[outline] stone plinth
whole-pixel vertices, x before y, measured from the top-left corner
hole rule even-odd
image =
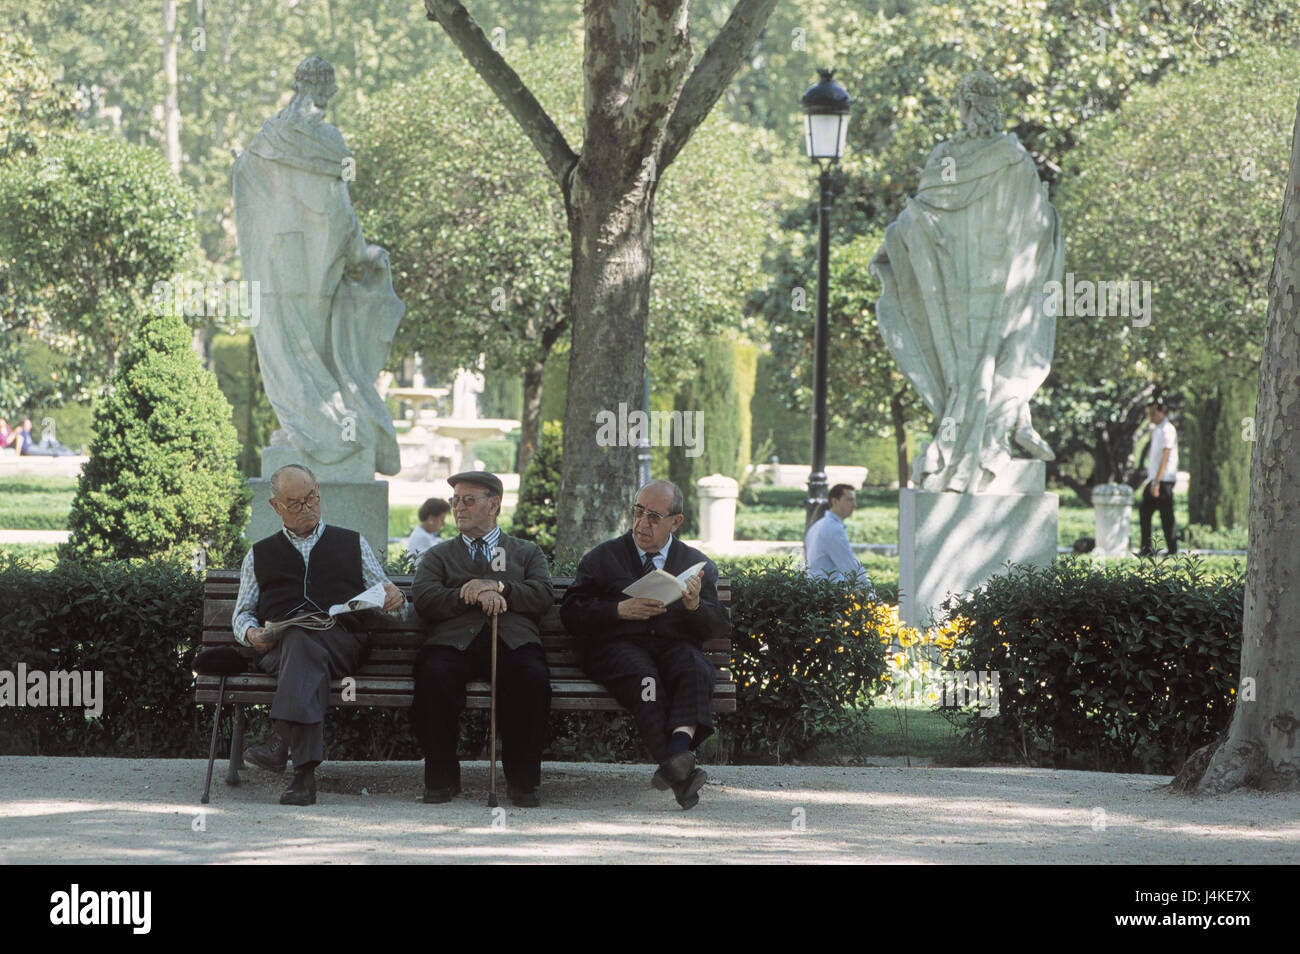
[[[738,484],[734,479],[721,474],[712,474],[697,480],[697,490],[701,541],[708,546],[728,545],[733,542]]]
[[[321,518],[327,524],[357,531],[368,541],[381,563],[385,563],[388,538],[388,483],[384,481],[345,482],[320,480]],[[246,533],[251,545],[283,528],[283,521],[270,506],[270,479],[255,478],[248,481],[253,496],[250,521]]]
[[[1059,497],[1051,493],[939,493],[908,489],[900,491],[899,561],[900,575],[900,618],[910,626],[927,626],[943,616],[941,606],[947,595],[968,593],[1005,570],[1006,561],[1048,566],[1056,558]]]
[[[1134,495],[1132,488],[1126,484],[1102,484],[1093,488],[1091,497],[1095,512],[1095,547],[1092,554],[1098,557],[1120,557],[1129,555],[1131,512]]]

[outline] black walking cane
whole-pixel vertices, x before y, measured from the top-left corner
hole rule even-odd
[[[490,682],[490,719],[489,752],[490,761],[488,807],[492,808],[499,807],[496,791],[496,717],[498,617],[494,614],[491,619]]]

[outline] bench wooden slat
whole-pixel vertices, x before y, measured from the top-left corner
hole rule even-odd
[[[428,638],[422,622],[412,608],[400,617],[384,617],[372,631],[368,661],[353,677],[354,699],[343,702],[341,681],[331,682],[330,705],[352,707],[410,707],[413,691],[412,669],[419,650]],[[566,711],[623,711],[602,685],[590,680],[583,671],[577,639],[564,631],[557,607],[572,580],[561,578],[553,581],[557,601],[539,622],[552,686],[552,709]],[[230,627],[240,577],[237,570],[209,570],[206,577],[201,642],[204,647],[237,645]],[[250,661],[250,672],[227,678],[225,699],[233,704],[269,705],[274,698],[276,678],[252,670],[255,655],[251,649],[240,648]],[[735,687],[731,670],[731,639],[707,640],[701,647],[718,671],[712,706],[715,712],[735,712]],[[196,676],[195,702],[216,702],[219,678],[215,676]],[[475,681],[467,685],[467,708],[483,709],[489,706],[489,689],[485,681]],[[730,581],[719,580],[719,596],[724,605],[730,604]],[[411,576],[389,578],[409,595]]]

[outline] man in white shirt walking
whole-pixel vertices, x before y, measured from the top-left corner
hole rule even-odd
[[[809,576],[858,582],[864,586],[869,596],[874,599],[876,595],[865,569],[852,552],[845,522],[856,507],[855,491],[849,484],[836,484],[828,493],[829,502],[825,513],[808,528],[805,538],[805,551],[806,571]]]
[[[1147,416],[1153,427],[1147,458],[1147,481],[1139,507],[1140,529],[1140,556],[1154,556],[1151,544],[1152,512],[1159,511],[1168,554],[1176,554],[1174,504],[1173,493],[1179,465],[1177,432],[1169,420],[1163,400],[1152,400],[1147,407]]]

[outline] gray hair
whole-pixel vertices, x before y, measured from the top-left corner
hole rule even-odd
[[[281,476],[285,471],[292,470],[296,470],[305,474],[315,485],[319,486],[319,483],[310,469],[303,465],[297,464],[287,464],[274,471],[270,479],[271,492],[273,497],[279,497],[280,481]]]
[[[669,515],[674,515],[682,513],[684,508],[684,497],[679,487],[671,481],[660,479],[655,479],[648,482],[638,489],[638,495],[646,489],[666,489],[671,491],[672,496]]]

